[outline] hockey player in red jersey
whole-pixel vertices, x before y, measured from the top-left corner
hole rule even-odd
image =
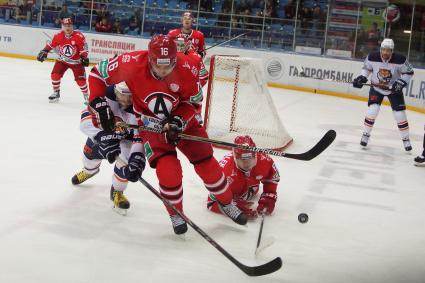
[[[45,46],[39,53],[37,57],[38,61],[42,62],[46,59],[48,54],[52,49],[56,49],[59,56],[55,63],[51,74],[51,78],[53,87],[53,94],[49,96],[49,102],[57,102],[60,97],[60,83],[63,75],[67,69],[71,69],[74,75],[74,79],[80,88],[86,104],[88,97],[88,87],[86,81],[85,67],[89,65],[88,53],[87,46],[84,35],[78,31],[74,31],[72,20],[71,18],[64,18],[62,21],[62,31],[54,35],[53,39],[48,43]]]
[[[195,52],[197,52],[202,58],[206,56],[205,47],[205,43],[204,34],[200,31],[192,29],[192,26],[194,18],[191,12],[185,12],[182,17],[182,27],[177,29],[170,30],[168,34],[174,40],[180,37],[187,39],[190,41]]]
[[[177,45],[177,52],[181,52],[189,57],[193,60],[195,65],[199,65],[198,70],[199,68],[199,78],[202,88],[208,81],[208,75],[209,75],[202,58],[192,47],[192,46],[191,42],[187,39],[182,37],[178,37],[175,41]]]
[[[175,206],[178,210],[183,211],[183,199],[182,168],[175,149],[179,149],[189,160],[193,165],[196,172],[202,179],[206,188],[214,195],[224,213],[237,223],[244,225],[247,220],[246,215],[239,210],[232,202],[232,195],[222,171],[217,161],[213,156],[213,150],[210,144],[183,140],[179,140],[179,133],[183,133],[198,136],[207,137],[207,133],[200,125],[196,117],[196,112],[197,103],[202,100],[202,90],[199,84],[199,69],[188,60],[184,54],[177,52],[176,43],[169,36],[159,35],[151,39],[147,51],[129,52],[108,60],[104,60],[94,67],[89,77],[90,99],[89,108],[92,113],[93,122],[105,130],[110,130],[114,128],[114,119],[110,109],[104,97],[106,86],[112,84],[125,81],[133,95],[133,108],[140,125],[156,129],[162,129],[164,134],[158,134],[145,131],[140,132],[144,145],[145,153],[151,167],[156,169],[161,195]],[[131,181],[136,181],[142,172],[142,168],[138,164],[138,160],[142,159],[143,153],[133,152],[129,158],[129,169],[125,178]],[[184,234],[187,230],[187,223],[171,209],[167,208],[175,234]]]
[[[256,219],[259,213],[264,213],[268,216],[273,212],[277,198],[277,186],[280,179],[279,173],[273,160],[267,154],[251,152],[239,149],[233,149],[231,153],[225,156],[219,163],[222,168],[233,194],[234,201],[240,210],[247,215],[249,219]],[[255,147],[255,144],[250,136],[239,136],[235,138],[234,143]],[[208,195],[207,208],[214,212],[219,213],[221,212],[213,195]],[[259,191],[260,181],[263,185],[263,191],[259,199],[256,209],[251,208],[253,198]]]

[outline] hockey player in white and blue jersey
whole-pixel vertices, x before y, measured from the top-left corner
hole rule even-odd
[[[83,133],[88,136],[83,152],[83,162],[84,168],[72,177],[72,183],[76,185],[80,184],[97,174],[103,158],[107,160],[111,163],[115,163],[110,196],[118,213],[125,215],[130,204],[123,192],[126,188],[129,180],[133,182],[137,181],[145,167],[145,159],[143,147],[141,140],[136,130],[122,129],[115,129],[114,132],[101,130],[93,125],[91,115],[87,109],[81,113],[80,129]],[[129,124],[137,124],[136,118],[133,112],[132,101],[132,95],[125,82],[107,87],[106,100],[115,118],[115,121],[123,121]]]
[[[406,57],[398,53],[393,52],[394,48],[394,43],[392,39],[387,38],[382,41],[380,51],[370,53],[365,60],[363,68],[360,75],[353,80],[353,87],[360,88],[368,81],[369,75],[372,86],[370,87],[368,103],[368,110],[365,118],[364,129],[360,144],[364,147],[367,146],[372,129],[379,112],[384,97],[388,97],[393,111],[393,114],[399,128],[403,144],[406,151],[411,151],[412,148],[409,137],[409,127],[406,112],[406,108],[404,100],[403,90],[408,84],[414,74],[413,69]]]

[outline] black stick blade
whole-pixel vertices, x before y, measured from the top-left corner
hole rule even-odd
[[[315,146],[308,151],[304,153],[298,154],[285,153],[285,157],[308,161],[313,159],[323,152],[324,150],[328,148],[331,143],[335,140],[336,136],[336,132],[333,130],[329,130],[321,139]]]
[[[269,274],[274,272],[278,270],[282,267],[282,261],[280,257],[278,257],[273,260],[269,262],[262,265],[252,267],[243,265],[239,266],[238,267],[246,274],[250,276],[261,276]]]

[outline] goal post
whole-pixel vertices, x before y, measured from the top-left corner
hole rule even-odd
[[[293,141],[281,121],[268,89],[263,69],[262,61],[259,59],[234,56],[215,55],[211,57],[209,78],[205,109],[204,118],[204,126],[211,138],[228,142],[233,142],[234,138],[239,135],[250,135],[253,139],[258,147],[269,148],[280,150],[288,146]]]

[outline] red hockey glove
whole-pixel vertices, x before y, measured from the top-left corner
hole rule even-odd
[[[257,211],[259,213],[263,212],[264,210],[266,215],[270,215],[273,212],[277,198],[277,194],[275,193],[267,193],[263,192],[258,202]]]
[[[239,198],[234,200],[236,204],[237,207],[246,215],[249,220],[255,220],[258,216],[257,211],[253,209],[250,208],[253,203],[254,202],[247,201],[241,198]]]

